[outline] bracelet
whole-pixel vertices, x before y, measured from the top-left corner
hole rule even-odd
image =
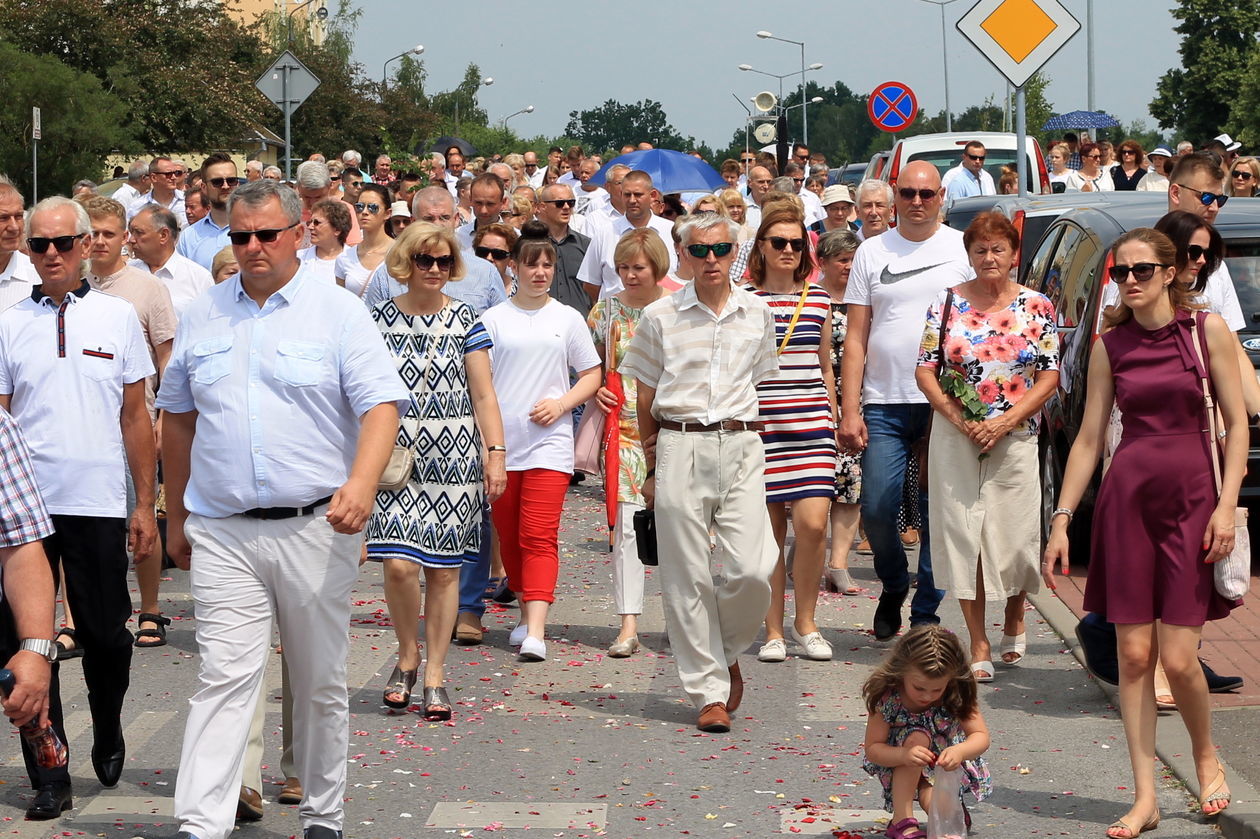
[[[1073,517],[1074,512],[1071,508],[1059,507],[1054,509],[1051,516],[1051,520],[1060,515],[1066,515],[1068,519],[1069,525]]]
[[[503,445],[491,445],[487,447],[487,452],[502,452],[507,453],[507,448]]]

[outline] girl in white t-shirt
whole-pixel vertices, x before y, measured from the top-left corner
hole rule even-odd
[[[565,495],[573,469],[573,425],[570,412],[593,396],[599,387],[601,362],[581,314],[549,296],[557,255],[543,224],[531,220],[513,248],[511,267],[518,279],[516,295],[486,311],[481,320],[494,345],[490,352],[495,387],[502,413],[507,454],[508,489],[491,507],[509,587],[522,603],[522,618],[509,640],[520,649],[520,660],[540,661],[546,658],[545,623],[558,575],[558,530]],[[570,369],[578,372],[576,384],[570,385]]]

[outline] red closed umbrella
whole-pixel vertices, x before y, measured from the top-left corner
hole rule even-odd
[[[618,324],[614,322],[610,325],[605,353],[606,360],[605,367],[604,386],[616,396],[616,405],[606,419],[604,431],[604,485],[606,496],[606,511],[609,530],[609,552],[613,549],[618,507],[619,485],[619,473],[620,413],[625,401],[624,389],[621,376],[615,369],[615,357],[619,333]]]

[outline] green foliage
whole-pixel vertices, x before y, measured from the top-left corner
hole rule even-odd
[[[1255,59],[1258,52],[1256,34],[1260,29],[1260,0],[1181,0],[1171,14],[1181,22],[1174,29],[1183,36],[1180,48],[1181,65],[1167,71],[1158,82],[1156,96],[1149,106],[1160,127],[1178,130],[1198,145],[1223,131],[1239,134],[1245,126],[1254,132],[1255,108],[1248,111],[1239,107],[1239,89],[1244,85],[1250,66],[1254,77]],[[1231,108],[1245,123],[1232,120]]]
[[[572,112],[564,133],[574,138],[591,154],[609,150],[618,151],[623,144],[630,143],[648,142],[659,148],[682,150],[695,146],[694,138],[683,138],[670,123],[660,103],[654,100],[643,100],[636,103],[624,104],[611,99],[596,108]]]
[[[1260,51],[1256,51],[1249,60],[1241,79],[1238,90],[1234,98],[1230,122],[1230,126],[1236,130],[1235,138],[1240,140],[1247,149],[1254,149],[1260,146]]]
[[[981,400],[975,387],[966,381],[960,372],[954,369],[948,369],[942,375],[940,381],[941,388],[945,394],[959,400],[963,409],[963,417],[966,422],[977,422],[985,420],[988,414],[988,409]]]
[[[32,172],[31,107],[40,106],[43,139],[39,143],[39,188],[41,196],[68,192],[74,181],[86,177],[99,181],[106,154],[110,149],[131,147],[134,141],[123,104],[103,90],[98,78],[69,68],[55,57],[25,54],[10,44],[0,41],[0,64],[6,71],[5,94],[0,100],[0,171],[7,173],[27,198],[32,199]]]

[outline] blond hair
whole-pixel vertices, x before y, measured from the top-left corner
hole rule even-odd
[[[659,235],[652,228],[637,228],[626,231],[619,240],[614,251],[614,265],[619,265],[633,257],[641,254],[652,267],[655,280],[659,281],[668,273],[670,262],[668,251]]]
[[[425,222],[414,222],[405,228],[388,252],[385,260],[386,268],[390,276],[405,285],[412,275],[414,267],[412,257],[417,254],[426,253],[444,244],[454,260],[449,275],[449,281],[457,281],[465,277],[465,267],[454,232],[448,228]]]

